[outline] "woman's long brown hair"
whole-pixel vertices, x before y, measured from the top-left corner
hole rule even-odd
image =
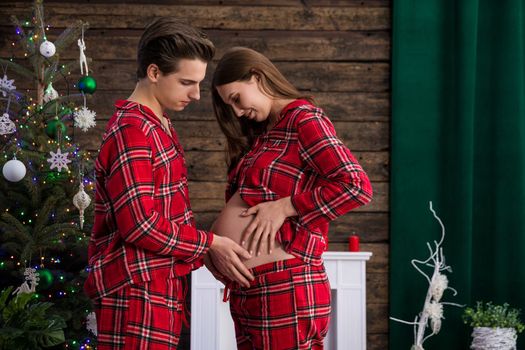
[[[227,140],[227,164],[230,171],[242,156],[249,151],[257,136],[265,132],[270,118],[263,122],[257,122],[236,116],[232,107],[224,102],[218,93],[217,88],[219,86],[238,81],[249,81],[254,74],[259,77],[260,86],[265,94],[273,98],[294,99],[306,99],[313,102],[313,98],[302,94],[284,77],[268,58],[256,51],[245,47],[234,47],[226,52],[218,63],[212,79],[212,99],[215,116]]]

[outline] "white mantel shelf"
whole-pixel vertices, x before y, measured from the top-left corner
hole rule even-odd
[[[366,262],[372,257],[372,252],[325,252],[323,255],[325,266],[332,290],[332,318],[329,332],[325,340],[325,350],[366,350]],[[229,311],[229,304],[222,302],[222,298],[224,287],[220,282],[216,281],[209,271],[205,267],[192,272],[191,333],[191,350],[229,350],[236,349],[235,338],[233,323]]]

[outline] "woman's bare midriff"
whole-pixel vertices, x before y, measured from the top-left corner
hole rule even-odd
[[[245,217],[241,216],[242,212],[249,207],[242,199],[237,191],[229,200],[212,226],[211,231],[221,236],[230,238],[240,245],[243,232],[256,216],[253,215]],[[274,247],[269,255],[267,250],[261,252],[259,256],[256,256],[256,252],[252,252],[252,258],[242,262],[249,268],[272,262],[290,259],[294,257],[294,256],[285,252],[279,242],[275,241]]]

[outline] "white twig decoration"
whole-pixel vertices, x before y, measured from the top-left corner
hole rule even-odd
[[[461,307],[464,306],[454,303],[442,302],[440,301],[445,290],[449,289],[456,295],[457,291],[448,285],[448,278],[441,272],[452,272],[451,267],[446,264],[442,246],[445,236],[445,228],[442,222],[433,209],[431,200],[428,207],[440,225],[442,230],[440,242],[434,241],[434,247],[432,248],[431,244],[427,242],[427,246],[430,254],[426,260],[421,260],[413,259],[411,263],[413,267],[427,279],[429,286],[422,311],[415,318],[412,322],[390,317],[391,320],[414,326],[414,343],[410,350],[424,350],[423,345],[426,340],[433,335],[438,334],[441,328],[441,321],[443,318],[443,305],[449,305]],[[431,277],[421,269],[424,266],[431,267],[433,272]],[[425,337],[426,326],[430,324],[431,333]]]

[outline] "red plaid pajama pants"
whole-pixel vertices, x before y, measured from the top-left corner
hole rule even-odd
[[[164,279],[158,278],[148,282],[130,285],[112,294],[95,301],[95,310],[97,321],[97,350],[121,349],[128,350],[176,350],[179,341],[182,323],[184,315],[184,299],[186,283],[186,276],[181,277]]]
[[[230,308],[235,327],[238,350],[270,350],[323,349],[323,340],[327,333],[330,315],[331,290],[324,266],[309,266],[299,259],[292,259],[265,264],[251,269],[255,279],[249,288],[239,287],[233,288],[230,293]]]

